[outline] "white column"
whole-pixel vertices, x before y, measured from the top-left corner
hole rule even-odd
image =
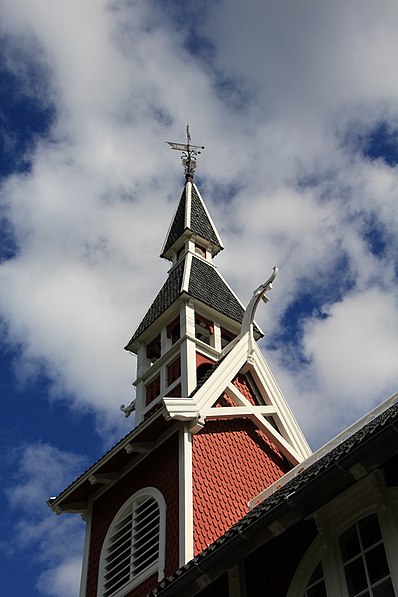
[[[90,547],[91,530],[92,512],[92,508],[90,503],[89,503],[86,515],[84,519],[86,524],[85,529],[85,533],[84,546],[82,567],[81,572],[81,576],[79,597],[86,597],[87,583],[88,566]]]
[[[181,374],[182,396],[189,396],[196,386],[196,354],[195,333],[195,312],[193,306],[190,302],[186,302],[181,312],[181,332],[184,340],[181,346]]]
[[[179,430],[179,565],[182,566],[192,559],[194,554],[193,549],[193,507],[192,474],[192,437],[188,430],[188,424]]]

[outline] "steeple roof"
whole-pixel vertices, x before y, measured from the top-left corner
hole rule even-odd
[[[195,184],[189,178],[184,187],[177,209],[173,218],[160,256],[170,260],[174,250],[178,249],[182,242],[180,240],[186,232],[190,232],[204,241],[212,245],[213,249],[212,251],[213,255],[223,249],[222,242],[208,211]]]
[[[244,309],[242,304],[216,269],[212,264],[193,254],[189,253],[178,261],[174,268],[170,271],[167,279],[132,337],[125,348],[130,351],[134,343],[145,330],[183,294],[187,295],[214,309],[225,316],[239,323],[243,321]]]

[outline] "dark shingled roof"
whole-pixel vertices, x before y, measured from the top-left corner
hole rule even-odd
[[[185,214],[187,197],[186,192],[186,186],[185,186],[176,212],[168,233],[161,256],[163,257],[167,252],[182,235],[188,229],[197,235],[208,241],[217,247],[222,248],[219,239],[200,198],[194,186],[192,184],[191,193],[190,223],[185,221]]]
[[[342,475],[346,474],[348,479],[355,480],[343,467],[339,469],[344,461],[355,462],[357,449],[369,453],[371,458],[376,441],[387,449],[394,439],[395,452],[390,451],[390,457],[398,452],[397,431],[391,431],[394,436],[393,440],[386,435],[390,428],[396,427],[398,420],[398,403],[396,403],[360,429],[347,439],[300,473],[257,506],[252,510],[212,544],[169,577],[164,579],[147,597],[152,597],[171,593],[167,589],[175,586],[175,594],[182,594],[178,589],[180,579],[184,582],[184,577],[199,570],[205,561],[228,544],[236,546],[235,541],[248,541],[247,535],[248,529],[263,521],[260,528],[265,528],[273,519],[278,517],[283,508],[292,508],[296,501],[303,512],[303,516],[308,515],[303,509],[303,504],[307,503],[303,496],[300,500],[300,492],[313,491],[313,501],[318,499],[319,492],[315,491],[311,484],[322,484],[324,475],[334,469],[338,469],[336,474]],[[331,496],[336,489],[329,482]],[[308,503],[308,510],[312,508],[315,504]]]
[[[129,345],[137,339],[162,313],[176,301],[181,292],[185,260],[181,260],[170,273],[166,281],[151,305],[147,312],[125,349],[128,349]]]
[[[192,186],[191,199],[191,216],[190,229],[196,234],[209,241],[214,245],[220,247],[220,242],[215,232],[213,225],[212,225],[194,186]]]
[[[180,201],[178,206],[172,223],[169,230],[167,239],[164,246],[162,254],[162,257],[178,239],[182,235],[185,230],[185,216],[186,194],[186,186],[184,186]]]
[[[204,261],[197,258],[193,258],[189,286],[189,295],[199,300],[205,304],[219,311],[223,314],[236,321],[241,323],[243,319],[244,311],[243,307],[215,269]]]
[[[188,291],[189,296],[211,307],[226,316],[240,323],[242,322],[244,311],[243,307],[212,265],[193,255]],[[126,349],[179,297],[182,292],[183,274],[186,256],[171,271],[167,279],[126,347]]]

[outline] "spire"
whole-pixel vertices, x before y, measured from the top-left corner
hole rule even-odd
[[[176,254],[180,255],[182,249],[189,238],[199,245],[204,252],[213,256],[223,249],[222,242],[197,187],[193,182],[193,178],[196,165],[196,158],[204,147],[191,145],[191,136],[188,124],[186,130],[187,140],[186,144],[167,142],[174,150],[181,151],[186,180],[180,200],[168,231],[162,250],[161,257],[174,262]]]
[[[168,231],[165,242],[162,249],[161,257],[171,260],[174,253],[180,249],[184,244],[185,240],[190,236],[195,236],[200,244],[211,247],[211,252],[213,256],[220,252],[223,248],[222,242],[214,224],[196,185],[191,181],[187,179],[180,200]]]

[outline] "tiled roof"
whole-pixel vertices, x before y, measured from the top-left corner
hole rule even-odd
[[[194,184],[186,183],[168,233],[162,252],[162,258],[166,255],[169,250],[185,231],[189,230],[200,237],[209,242],[215,247],[222,249],[221,241]],[[187,192],[187,184],[191,185],[191,192]],[[187,200],[190,203],[187,210]]]
[[[308,515],[316,505],[317,500],[328,499],[321,495],[321,491],[314,491],[315,483],[318,489],[322,488],[329,499],[344,488],[344,483],[326,483],[323,476],[335,470],[336,479],[344,475],[346,483],[354,481],[354,477],[349,473],[344,473],[345,469],[342,465],[346,459],[351,466],[361,458],[361,462],[367,455],[372,466],[379,466],[375,460],[376,445],[380,450],[384,450],[391,456],[398,452],[397,432],[396,428],[398,421],[398,402],[364,426],[351,436],[283,486],[253,509],[218,539],[174,574],[160,582],[157,588],[152,591],[148,597],[153,597],[171,593],[166,590],[173,585],[177,590],[179,580],[196,571],[215,553],[232,544],[236,547],[236,542],[248,540],[247,532],[249,528],[261,522],[262,530],[281,514],[283,508],[291,509],[297,501],[300,505],[303,516]],[[307,497],[312,492],[312,500],[304,500],[299,496],[304,491]],[[304,513],[303,503],[309,511]],[[387,434],[395,436],[391,439]]]
[[[184,187],[179,204],[175,213],[174,218],[170,227],[167,238],[164,245],[162,255],[167,252],[170,248],[177,240],[183,233],[186,228],[185,217],[186,195],[186,185]]]
[[[220,246],[220,242],[218,237],[215,232],[214,228],[207,214],[196,190],[194,186],[192,186],[191,199],[191,214],[190,229],[196,234],[209,241],[216,246]]]
[[[188,295],[209,306],[241,324],[244,313],[244,308],[214,267],[199,257],[192,255],[192,263],[190,273],[188,289]],[[188,255],[171,270],[167,279],[125,349],[127,349],[182,293],[184,265]]]
[[[213,266],[198,258],[193,258],[189,283],[189,293],[192,297],[217,310],[232,319],[240,323],[242,322],[244,311],[243,307]]]
[[[62,491],[59,494],[55,499],[57,501],[65,495],[71,488],[79,483],[83,479],[88,476],[87,474],[95,470],[98,465],[106,461],[107,457],[111,455],[112,453],[116,453],[121,446],[126,443],[126,440],[131,440],[140,434],[141,431],[148,427],[149,421],[144,421],[126,434],[122,438],[106,452],[93,463],[89,468],[84,471]],[[55,501],[51,497],[51,502]],[[160,419],[160,412],[158,415]]]
[[[126,349],[164,312],[178,297],[181,293],[185,260],[181,260],[172,270],[163,286],[154,300],[140,324],[129,342],[126,346]]]

